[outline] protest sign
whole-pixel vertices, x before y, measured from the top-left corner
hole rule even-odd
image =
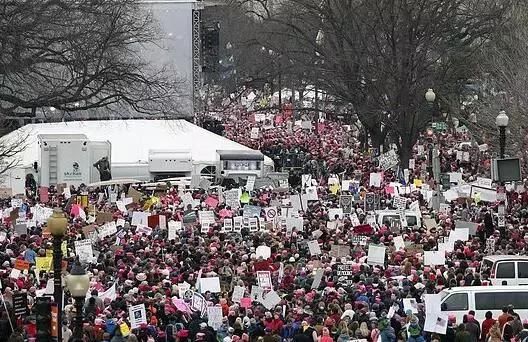
[[[15,316],[25,316],[28,312],[28,300],[27,293],[17,292],[12,295],[13,311],[13,312]]]
[[[207,306],[208,325],[215,330],[217,330],[221,327],[222,323],[223,316],[222,311],[222,307],[218,306]]]
[[[397,154],[394,150],[391,150],[379,156],[378,159],[380,168],[384,170],[384,171],[389,169],[399,164],[399,158]]]
[[[383,266],[385,262],[385,250],[386,252],[385,246],[381,245],[376,245],[370,244],[368,250],[367,264],[372,265],[378,265]]]
[[[91,262],[93,258],[93,255],[92,242],[89,238],[84,240],[79,240],[74,242],[75,250],[75,252],[81,262]]]
[[[444,335],[446,334],[448,323],[448,313],[440,312],[433,313],[426,313],[426,317],[424,325],[424,331]]]
[[[207,304],[206,300],[203,296],[202,294],[195,292],[192,294],[191,301],[191,310],[199,312],[202,317],[206,314]]]
[[[446,260],[445,256],[445,252],[441,251],[424,251],[424,265],[434,266],[439,265],[444,265]]]
[[[354,270],[352,264],[345,263],[344,263],[337,264],[336,274],[337,276],[337,283],[342,286],[348,287],[354,285],[354,281],[353,279],[356,272]]]
[[[14,268],[22,271],[23,270],[29,270],[30,266],[30,264],[28,261],[19,259],[16,259],[15,262]]]
[[[370,175],[369,186],[373,186],[378,188],[381,186],[382,178],[382,174],[380,173],[370,173]]]
[[[117,226],[116,222],[112,221],[110,222],[108,222],[101,227],[98,234],[100,238],[104,238],[108,236],[110,236],[116,233],[117,233]]]
[[[227,218],[223,220],[222,231],[225,232],[232,232],[233,230],[233,220],[231,218]]]
[[[470,222],[466,221],[457,220],[455,226],[455,230],[458,229],[468,228],[468,234],[473,236],[476,235],[479,224],[477,223]]]
[[[251,175],[249,176],[248,176],[246,184],[246,190],[251,191],[255,190],[254,189],[256,177],[257,176]]]
[[[366,246],[367,244],[368,238],[367,236],[359,235],[353,235],[351,239],[351,243],[354,245]]]
[[[449,237],[449,241],[455,242],[460,240],[461,241],[465,242],[468,241],[469,237],[469,229],[467,228],[461,228],[457,229],[453,230],[455,231],[450,231]]]
[[[330,221],[332,221],[336,219],[336,217],[340,219],[342,219],[344,214],[342,208],[331,208],[329,209],[328,210],[328,214]]]
[[[232,301],[236,303],[240,303],[240,301],[243,297],[244,298],[245,291],[245,287],[241,286],[235,286],[233,290],[232,297]]]
[[[272,288],[271,275],[270,271],[258,271],[256,272],[257,282],[259,287],[265,290],[271,290]]]
[[[274,309],[276,305],[280,304],[281,299],[278,294],[274,291],[273,290],[267,293],[266,293],[262,301],[261,302],[263,306],[267,308],[266,309],[270,310]]]
[[[311,256],[323,254],[322,253],[321,249],[317,240],[313,240],[308,242],[308,246]]]
[[[405,312],[411,309],[412,313],[418,313],[418,304],[415,298],[403,298],[403,302],[404,310]]]
[[[314,280],[313,280],[311,288],[314,289],[318,289],[320,285],[324,274],[324,270],[322,268],[318,268],[320,269],[315,270]]]
[[[350,214],[352,210],[353,202],[353,196],[351,195],[341,195],[340,198],[340,206],[342,209],[344,214]]]
[[[404,241],[402,236],[395,236],[393,240],[396,250],[400,250],[405,248],[405,246]]]
[[[331,248],[330,253],[329,255],[333,258],[338,258],[345,257],[350,255],[350,246],[340,245],[332,245]]]
[[[221,292],[220,284],[220,280],[219,277],[210,277],[208,278],[200,278],[199,280],[200,284],[199,288],[201,293],[211,292],[212,293],[217,293]]]
[[[148,226],[148,218],[149,214],[148,212],[144,212],[134,211],[132,214],[132,216],[131,225],[136,226],[140,225],[144,226]]]
[[[261,301],[263,297],[264,289],[259,286],[252,285],[251,288],[250,298],[254,301]]]
[[[146,325],[147,323],[147,318],[146,313],[145,304],[137,304],[139,305],[134,305],[129,307],[129,319],[131,326],[132,329],[136,329],[140,327],[144,324]]]
[[[198,212],[199,220],[200,224],[214,224],[215,222],[215,218],[214,211],[200,211]]]
[[[267,259],[271,257],[271,248],[267,246],[262,245],[258,247],[257,247],[255,252],[256,254],[257,259],[260,257],[264,258],[262,259]]]

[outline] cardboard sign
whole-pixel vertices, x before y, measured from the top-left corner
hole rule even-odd
[[[133,203],[140,203],[141,197],[142,199],[143,194],[132,187],[130,187],[128,192],[127,197],[132,198]]]
[[[329,255],[333,258],[340,258],[348,256],[352,253],[351,252],[350,246],[340,245],[332,245],[331,248]]]
[[[113,215],[112,213],[104,212],[98,212],[96,218],[96,223],[99,225],[101,225],[105,223],[113,221]]]

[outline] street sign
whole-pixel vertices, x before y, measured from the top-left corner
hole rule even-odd
[[[432,127],[435,131],[439,132],[440,131],[445,131],[447,130],[447,126],[446,122],[433,122]]]

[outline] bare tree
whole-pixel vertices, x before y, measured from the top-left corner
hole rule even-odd
[[[442,0],[292,0],[283,2],[279,11],[263,10],[268,1],[245,1],[243,3],[253,16],[260,16],[263,23],[268,23],[267,29],[273,28],[273,35],[284,43],[283,55],[312,71],[303,75],[341,102],[352,106],[362,124],[368,131],[374,145],[382,145],[389,133],[399,147],[401,160],[405,164],[420,132],[441,112],[455,110],[458,105],[457,101],[467,80],[480,76],[480,70],[476,64],[475,54],[504,23],[512,1]],[[434,88],[439,100],[430,108],[423,97],[428,88]],[[452,103],[457,103],[456,108],[451,108]]]
[[[34,116],[38,110],[49,108],[70,112],[103,108],[121,113],[133,111],[145,114],[168,114],[177,110],[177,103],[182,94],[182,82],[172,70],[154,67],[143,59],[142,49],[151,48],[159,37],[155,23],[147,10],[136,0],[86,0],[82,1],[52,0],[33,1],[27,0],[0,0],[0,114],[6,116]]]

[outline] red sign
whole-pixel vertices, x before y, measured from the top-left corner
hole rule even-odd
[[[30,263],[28,261],[17,259],[15,262],[15,269],[21,270],[29,270],[30,266]]]

